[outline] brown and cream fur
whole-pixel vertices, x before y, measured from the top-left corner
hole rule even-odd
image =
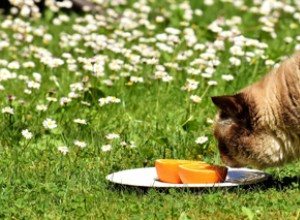
[[[220,109],[214,129],[214,134],[219,143],[218,147],[223,161],[227,165],[235,167],[248,166],[253,166],[259,168],[264,168],[283,165],[296,159],[300,158],[300,51],[288,59],[283,62],[278,68],[274,69],[258,82],[244,89],[237,94],[232,96],[223,96],[211,97],[214,104]]]

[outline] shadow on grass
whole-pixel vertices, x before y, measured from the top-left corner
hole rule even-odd
[[[281,179],[270,176],[266,181],[259,183],[246,185],[242,185],[229,187],[223,187],[201,188],[190,188],[186,187],[182,188],[166,188],[144,187],[130,186],[119,184],[108,182],[107,187],[108,190],[118,191],[123,193],[146,194],[150,191],[154,191],[164,193],[168,193],[176,191],[178,192],[197,193],[213,193],[218,191],[231,192],[238,192],[243,190],[249,193],[256,191],[266,191],[270,189],[274,189],[278,191],[284,191],[292,188],[296,189],[300,189],[300,176],[285,177]]]
[[[271,188],[275,189],[279,191],[288,189],[289,188],[296,188],[300,189],[300,176],[297,176],[285,177],[281,179],[279,178],[275,178],[274,176],[270,176],[268,180],[264,182],[257,184],[256,184],[251,187],[259,187],[259,189],[266,190]],[[252,186],[247,186],[250,187]]]

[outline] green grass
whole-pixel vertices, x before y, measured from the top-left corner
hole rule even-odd
[[[212,125],[206,119],[213,119],[217,111],[210,101],[210,97],[215,95],[232,94],[261,78],[271,67],[264,64],[266,59],[271,59],[278,63],[281,57],[294,53],[300,23],[290,13],[275,9],[282,14],[274,26],[277,37],[273,38],[267,33],[261,30],[263,25],[258,20],[261,15],[241,10],[232,4],[218,1],[212,6],[205,5],[202,1],[189,1],[192,9],[200,8],[203,12],[202,16],[194,16],[186,25],[194,30],[198,43],[214,42],[218,36],[207,27],[218,18],[230,19],[234,16],[241,17],[242,23],[235,25],[242,35],[268,45],[264,52],[265,56],[256,56],[248,63],[243,56],[239,57],[242,61],[241,66],[234,66],[229,63],[230,54],[229,49],[234,43],[229,40],[224,40],[224,50],[216,50],[216,56],[221,61],[211,78],[205,78],[200,75],[189,75],[184,68],[193,67],[197,70],[203,68],[200,64],[194,66],[190,64],[205,52],[188,46],[181,32],[178,42],[171,46],[174,51],[170,53],[160,50],[152,40],[158,34],[164,33],[167,26],[183,30],[184,10],[177,7],[183,1],[149,1],[150,12],[138,12],[143,7],[134,5],[134,1],[128,1],[127,5],[119,6],[107,5],[121,15],[127,10],[135,11],[139,17],[147,15],[145,19],[157,27],[153,29],[140,25],[132,29],[122,31],[133,35],[135,30],[139,30],[143,37],[114,37],[115,30],[121,30],[120,21],[103,12],[108,24],[99,25],[97,16],[91,15],[94,19],[81,14],[66,14],[71,20],[58,26],[54,25],[52,21],[57,16],[52,11],[46,10],[42,18],[36,20],[27,18],[23,18],[19,15],[11,16],[0,15],[0,21],[27,22],[6,28],[0,24],[0,41],[9,41],[10,47],[0,47],[0,59],[8,62],[17,61],[21,64],[28,61],[33,61],[36,67],[12,69],[0,61],[0,71],[4,68],[16,74],[6,81],[0,73],[0,83],[4,88],[0,93],[0,109],[10,105],[14,110],[14,114],[0,113],[0,218],[9,219],[210,219],[300,219],[299,162],[276,168],[265,170],[273,176],[271,180],[264,184],[230,189],[207,189],[198,191],[186,190],[165,190],[132,188],[122,186],[116,187],[104,179],[107,174],[125,169],[154,166],[155,159],[164,158],[201,159],[213,164],[221,164],[215,141],[212,134]],[[133,54],[140,55],[141,59],[150,57],[142,54],[153,49],[161,54],[157,63],[165,66],[167,73],[173,77],[173,81],[167,82],[154,79],[156,65],[148,65],[141,61],[131,62],[125,51],[117,52],[101,44],[100,38],[95,39],[96,34],[115,40],[112,46],[120,43]],[[108,56],[104,67],[105,76],[95,77],[94,72],[84,68],[83,58],[89,59],[97,55]],[[64,60],[64,65],[52,68],[42,62],[41,58],[47,56],[36,51],[40,48],[51,52],[54,57]],[[70,85],[81,82],[83,89],[74,91],[80,96],[63,107],[60,103],[60,98],[67,97],[71,90]],[[43,33],[40,37],[32,31],[26,32],[21,28],[27,24],[33,30],[41,26],[54,37],[48,44],[43,42]],[[23,91],[28,88],[27,81],[34,79],[32,72],[39,72],[42,77],[39,89],[29,89],[33,92],[29,95]],[[115,58],[136,68],[136,71],[127,69],[124,64],[121,71],[110,70],[109,66]],[[120,99],[121,103],[111,103],[103,106],[99,105],[98,99],[108,96],[114,96]],[[198,88],[189,92],[181,89],[189,78],[199,82]],[[97,28],[83,34],[73,28],[76,23],[84,27],[88,24],[96,24]],[[71,54],[77,65],[76,71],[68,68],[67,61],[62,55],[67,52]],[[67,42],[80,36],[75,46],[70,45],[65,47],[61,44],[62,33],[69,35]],[[46,129],[43,125],[43,121],[48,118],[55,120],[58,128]],[[121,76],[125,72],[129,72],[132,76],[143,77],[143,83],[130,83],[130,76]],[[177,55],[189,50],[193,51],[192,55],[184,60],[178,60]],[[34,136],[30,139],[25,139],[20,132],[27,128]],[[198,136],[208,136],[208,141],[203,144],[194,143]],[[202,103],[193,103],[190,99],[190,95],[199,95],[202,99]],[[106,135],[110,133],[120,134],[120,139],[107,140]],[[58,146],[67,146],[70,151],[65,155],[58,151]],[[74,145],[75,140],[84,141],[88,145],[83,148]],[[87,120],[87,125],[76,124],[72,121],[78,118]],[[43,103],[48,107],[47,111],[37,111],[36,106]],[[226,81],[221,78],[225,74],[232,74],[234,81]],[[165,20],[161,23],[155,23],[155,17],[159,15],[164,16]],[[142,44],[150,47],[138,52],[135,47]],[[101,147],[110,143],[112,150],[104,152]],[[177,63],[181,69],[171,68],[165,63]],[[34,37],[32,42],[26,42],[23,37],[30,35]],[[114,85],[108,86],[103,80],[111,79]],[[294,40],[287,44],[284,39],[287,35]],[[58,102],[48,102],[47,97],[57,98]],[[218,85],[207,86],[210,80],[216,81]],[[289,28],[292,23],[299,25],[296,29]],[[247,51],[255,51],[255,46],[247,47]],[[246,1],[249,8],[253,6],[252,1]],[[230,30],[231,26],[223,26],[224,30]],[[7,97],[12,95],[16,97],[13,101]],[[126,142],[126,146],[121,145],[122,140]],[[141,19],[134,18],[135,23]],[[78,49],[85,50],[82,54]],[[81,23],[77,19],[84,19]],[[135,147],[129,147],[134,143]]]

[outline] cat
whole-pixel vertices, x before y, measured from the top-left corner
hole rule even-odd
[[[296,52],[295,54],[281,63],[278,68],[274,68],[259,81],[245,88],[234,95],[211,97],[212,101],[220,110],[216,117],[216,121],[213,129],[214,135],[218,142],[218,147],[221,159],[226,165],[233,167],[241,167],[246,166],[255,167],[261,169],[280,166],[297,159],[300,158],[300,52]]]

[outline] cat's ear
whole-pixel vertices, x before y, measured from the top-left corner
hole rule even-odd
[[[221,111],[224,114],[234,118],[238,117],[243,111],[243,101],[239,94],[231,96],[219,96],[211,97],[212,101]]]

